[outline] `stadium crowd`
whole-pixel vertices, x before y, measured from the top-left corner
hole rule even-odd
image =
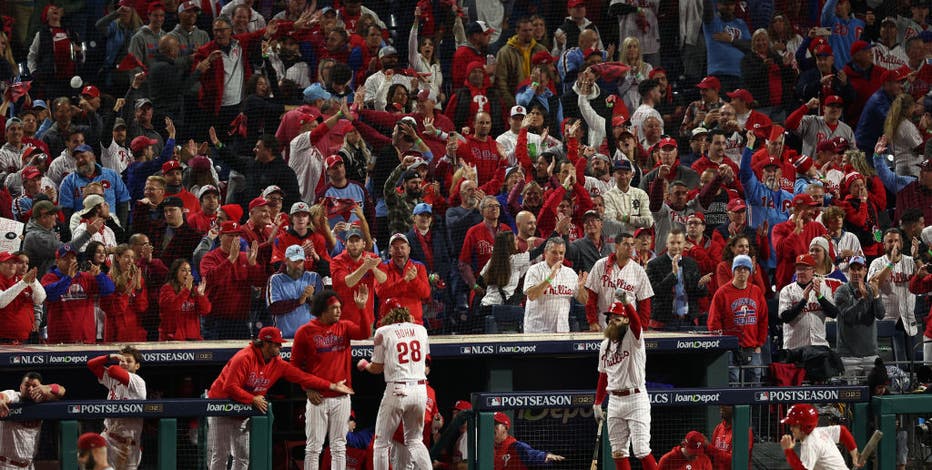
[[[633,299],[643,324],[656,331],[707,328],[740,337],[735,364],[760,364],[770,324],[782,325],[782,350],[827,349],[826,321],[837,321],[837,352],[848,370],[868,370],[877,354],[876,320],[896,322],[895,352],[903,360],[924,340],[926,359],[932,358],[932,322],[925,322],[932,255],[932,128],[932,33],[927,2],[684,0],[664,7],[656,0],[537,2],[362,1],[236,0],[230,2],[121,0],[115,2],[4,2],[0,42],[0,140],[0,211],[7,234],[0,260],[0,343],[77,343],[250,338],[264,325],[277,325],[287,339],[311,319],[309,299],[328,285],[343,299],[343,318],[371,326],[390,296],[435,334],[481,331],[484,316],[523,310],[523,332],[561,332],[604,329],[603,313],[623,293]],[[361,308],[352,301],[362,287],[372,294]]]

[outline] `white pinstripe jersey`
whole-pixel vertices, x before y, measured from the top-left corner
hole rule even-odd
[[[374,347],[372,362],[384,364],[384,377],[386,382],[394,382],[426,380],[425,365],[426,358],[430,351],[427,331],[423,326],[411,323],[397,323],[379,327],[376,331],[374,337]]]
[[[634,335],[629,329],[620,343],[611,343],[609,339],[604,339],[600,346],[598,372],[607,374],[607,390],[611,392],[635,388],[645,391],[646,348],[642,331],[640,339],[636,339]]]

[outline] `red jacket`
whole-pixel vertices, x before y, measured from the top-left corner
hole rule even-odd
[[[284,260],[284,254],[288,246],[295,245],[301,246],[309,239],[313,243],[314,251],[320,258],[328,263],[332,262],[325,237],[309,228],[307,234],[300,236],[290,228],[287,230],[280,230],[272,245],[270,261],[271,264],[279,263]],[[315,262],[312,257],[308,257],[305,261],[305,269],[310,270],[315,270]]]
[[[14,340],[22,342],[28,340],[29,336],[33,329],[34,323],[34,304],[32,298],[32,289],[28,285],[4,307],[0,308],[0,317],[5,320],[0,322],[0,338],[8,340]],[[0,290],[6,291],[10,289],[21,281],[21,276],[15,276],[11,278],[0,276]]]
[[[207,233],[210,229],[212,225],[217,218],[217,212],[211,215],[206,215],[201,209],[188,214],[186,220],[188,225],[202,235]]]
[[[292,347],[291,363],[301,370],[315,375],[331,382],[337,382],[345,380],[348,387],[352,386],[352,359],[351,340],[361,340],[369,338],[369,328],[361,326],[349,320],[342,320],[330,325],[324,325],[317,318],[299,328],[295,334]],[[323,388],[322,393],[324,397],[335,397],[341,394]]]
[[[375,285],[375,293],[381,299],[394,298],[398,300],[403,307],[407,307],[414,319],[413,323],[423,324],[422,302],[429,299],[431,292],[426,269],[422,263],[409,259],[403,269],[399,269],[391,259],[379,265],[379,269],[388,274],[385,283]],[[417,270],[417,276],[411,281],[404,281],[405,273],[411,266],[415,266]]]
[[[64,343],[96,343],[96,321],[95,304],[99,297],[109,295],[114,289],[112,281],[103,273],[93,276],[86,272],[78,272],[75,277],[69,277],[60,272],[54,265],[50,271],[43,276],[41,282],[47,293],[46,306],[47,310],[48,340],[49,344]]]
[[[200,75],[201,88],[199,94],[199,107],[215,115],[220,111],[225,80],[225,75],[222,58],[212,62],[209,69]],[[238,42],[240,53],[244,55],[240,60],[243,67],[243,83],[253,75],[252,67],[246,55],[255,41],[260,41],[265,33],[265,28],[252,32],[235,35],[231,38]],[[210,41],[197,50],[192,61],[192,70],[212,52],[221,48],[214,41]]]
[[[450,83],[452,83],[454,91],[463,86],[468,74],[467,68],[470,63],[478,61],[485,63],[486,57],[479,51],[470,44],[466,44],[457,48],[453,56],[452,69],[452,75]]]
[[[566,189],[562,186],[557,186],[556,188],[545,193],[543,206],[538,216],[538,233],[545,237],[549,237],[555,229],[557,222],[556,210],[558,206],[566,194]],[[574,241],[584,236],[583,228],[583,215],[593,207],[592,200],[587,190],[583,187],[581,182],[578,180],[573,190],[576,197],[576,206],[573,212],[573,225],[570,231],[569,240]]]
[[[460,144],[457,150],[457,157],[467,163],[476,167],[478,185],[482,185],[494,179],[499,168],[507,166],[507,161],[499,154],[496,140],[489,135],[484,142],[471,135],[466,137],[466,142]]]
[[[808,253],[810,242],[816,237],[825,235],[827,231],[823,225],[815,221],[811,221],[805,224],[801,233],[794,233],[796,225],[795,220],[791,219],[774,226],[772,230],[773,246],[777,248],[777,263],[775,281],[778,290],[790,283],[792,276],[795,271],[795,260],[798,255]]]
[[[923,293],[932,292],[932,274],[924,276],[915,275],[910,278],[909,285],[909,291],[914,294],[918,295]],[[932,321],[927,321],[924,336],[928,337],[932,337]],[[932,315],[932,308],[930,308],[930,315]]]
[[[709,457],[704,454],[695,455],[692,460],[688,459],[684,454],[681,446],[677,446],[661,457],[657,465],[658,470],[712,470],[713,468]]]
[[[208,392],[208,399],[229,399],[246,404],[251,404],[255,395],[263,395],[281,378],[293,383],[299,384],[303,389],[329,389],[330,382],[310,374],[305,373],[290,363],[277,356],[268,361],[264,359],[261,352],[257,346],[250,344],[236,353],[224,367],[218,377],[211,386]]]
[[[347,277],[361,266],[364,258],[368,256],[377,257],[374,253],[364,253],[358,261],[354,261],[346,251],[333,258],[330,266],[331,270],[332,286],[334,290],[341,299],[347,299],[343,301],[341,319],[352,321],[361,326],[373,325],[374,319],[374,305],[375,279],[371,272],[367,272],[356,285],[351,288],[346,283]],[[352,300],[355,292],[360,284],[366,285],[370,294],[364,310],[360,310]]]
[[[712,300],[707,321],[709,331],[723,330],[723,334],[738,337],[740,347],[746,348],[763,346],[767,338],[768,330],[768,316],[766,300],[762,292],[757,286],[750,282],[745,289],[738,289],[730,282],[719,287]]]
[[[206,295],[198,295],[196,291],[183,288],[177,293],[171,283],[166,283],[161,288],[158,299],[161,322],[159,328],[159,341],[167,341],[202,340],[200,328],[200,317],[209,314],[211,310],[211,303]]]
[[[258,263],[253,266],[248,266],[246,253],[240,251],[237,263],[231,263],[228,258],[229,254],[220,248],[216,248],[208,253],[201,259],[200,272],[203,278],[207,283],[207,294],[217,316],[228,319],[248,319],[251,302],[251,291],[248,287],[263,287],[266,280],[262,266]]]
[[[140,317],[148,310],[149,302],[146,288],[144,286],[129,295],[122,292],[116,292],[100,299],[100,305],[106,316],[104,332],[104,342],[138,342],[146,340],[146,331],[141,327]]]

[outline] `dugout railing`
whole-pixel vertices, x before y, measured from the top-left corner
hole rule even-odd
[[[18,404],[10,405],[10,414],[3,420],[12,421],[58,421],[58,451],[60,468],[78,468],[77,457],[77,441],[79,434],[79,421],[99,420],[106,418],[138,418],[158,420],[158,449],[145,448],[144,452],[157,452],[157,469],[162,470],[175,470],[180,468],[178,458],[178,418],[202,418],[198,451],[202,462],[206,447],[206,417],[217,416],[250,418],[250,469],[255,470],[270,470],[272,466],[272,428],[273,416],[271,403],[266,414],[259,413],[252,406],[225,400],[193,399],[168,399],[164,400],[88,401],[58,401],[24,405]]]
[[[648,390],[652,408],[652,429],[663,427],[663,435],[652,434],[652,451],[657,459],[683,438],[690,429],[689,419],[682,419],[680,428],[669,426],[669,417],[663,417],[664,413],[672,411],[682,415],[683,410],[695,409],[691,422],[709,437],[718,420],[709,413],[711,406],[732,405],[734,410],[732,426],[736,431],[752,428],[752,407],[784,409],[793,403],[842,404],[849,406],[851,418],[848,424],[860,447],[868,440],[869,420],[869,392],[866,386],[840,386],[822,387],[694,388]],[[571,425],[547,431],[558,435],[562,439],[569,439],[578,434],[586,434],[585,438],[567,447],[573,452],[572,446],[584,445],[580,452],[574,452],[573,463],[555,468],[589,468],[596,443],[594,438],[596,426],[590,410],[584,411],[594,403],[594,391],[579,391],[501,392],[474,393],[471,398],[476,417],[474,425],[468,428],[470,442],[475,442],[476,453],[469,458],[469,470],[494,468],[494,413],[500,411],[512,416],[514,436],[522,440],[521,420],[514,419],[518,411],[552,409],[556,408],[577,409],[580,417],[588,420],[588,433],[582,433]],[[732,469],[748,468],[750,459],[748,432],[733,432]],[[895,468],[893,439],[883,440],[877,455],[880,470]],[[614,464],[606,466],[602,462],[612,462],[607,430],[603,428],[598,468],[612,469]],[[909,408],[912,404],[895,405],[897,397],[885,398],[885,412],[890,413]],[[928,396],[923,403],[932,413],[932,396]],[[559,454],[562,449],[540,448]],[[888,418],[884,423],[891,425]]]

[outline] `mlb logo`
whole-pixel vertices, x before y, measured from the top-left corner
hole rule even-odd
[[[502,406],[502,401],[501,397],[494,397],[490,398],[490,406]]]
[[[68,410],[69,413],[81,413],[82,409],[81,410],[81,405],[69,405]]]
[[[770,400],[769,396],[769,392],[763,391],[761,392],[756,392],[755,395],[755,399],[758,401],[768,401]]]
[[[574,343],[574,350],[577,351],[584,351],[586,350],[586,346],[585,343]]]
[[[470,354],[471,351],[469,347],[461,347],[460,350],[461,354]]]
[[[12,356],[11,361],[11,363],[15,365],[17,364],[21,364],[22,362],[22,357],[20,356]]]

